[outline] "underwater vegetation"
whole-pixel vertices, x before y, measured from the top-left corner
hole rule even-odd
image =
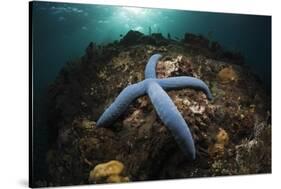
[[[179,89],[187,87],[202,90],[211,101],[212,96],[210,91],[206,84],[200,80],[195,78],[182,76],[180,77],[173,77],[166,79],[156,79],[156,73],[155,69],[158,61],[162,56],[159,54],[155,54],[151,56],[145,69],[145,80],[133,85],[130,85],[123,90],[112,105],[104,112],[97,122],[97,127],[110,125],[114,121],[126,110],[130,103],[138,97],[143,96],[146,92],[155,108],[157,113],[160,118],[171,131],[179,145],[183,151],[186,156],[190,157],[190,159],[195,159],[195,148],[193,140],[189,129],[185,121],[182,117],[170,98],[165,92],[162,88],[166,90]]]
[[[137,31],[130,31],[119,41],[102,46],[91,42],[81,58],[68,63],[61,71],[53,84],[49,87],[48,98],[48,125],[55,140],[50,140],[50,147],[46,159],[48,167],[48,177],[45,181],[40,180],[36,181],[37,186],[51,186],[74,185],[97,183],[128,182],[167,179],[187,178],[266,173],[271,173],[271,100],[263,88],[259,79],[245,66],[243,57],[240,53],[226,51],[219,43],[209,40],[205,37],[189,33],[185,35],[184,39],[178,40],[163,37],[161,33],[145,35]],[[179,139],[175,139],[178,133],[173,131],[176,127],[189,130],[190,135],[184,135]],[[171,129],[169,124],[165,120],[173,118],[175,114],[182,119],[174,124],[175,128]],[[194,144],[195,160],[189,160],[193,153],[191,149]],[[187,140],[189,146],[182,147],[181,140]],[[187,149],[191,151],[188,156],[184,155]],[[200,88],[205,90],[195,90],[196,86]],[[207,100],[212,97],[212,101]]]

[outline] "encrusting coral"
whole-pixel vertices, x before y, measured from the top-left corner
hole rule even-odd
[[[97,183],[101,181],[106,180],[106,182],[111,183],[123,182],[127,182],[129,181],[128,177],[125,177],[121,176],[121,175],[124,169],[124,166],[122,162],[115,160],[111,160],[111,161],[104,163],[99,164],[94,167],[94,168],[90,173],[89,178],[89,182],[95,182]]]
[[[232,67],[228,67],[224,68],[221,70],[220,71],[218,74],[218,79],[219,77],[220,82],[225,84],[230,82],[233,81],[237,81],[238,79],[237,73],[235,71]]]

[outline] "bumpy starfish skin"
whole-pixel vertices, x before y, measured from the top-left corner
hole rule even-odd
[[[156,69],[155,69],[159,59],[162,57],[160,54],[156,54],[152,56],[151,56],[146,66],[145,71],[145,79],[151,78],[155,78],[157,77],[156,73]]]
[[[152,103],[155,108],[158,115],[163,122],[168,128],[171,132],[175,139],[186,156],[192,159],[195,159],[196,153],[194,142],[190,131],[185,121],[171,99],[163,89],[167,90],[171,90],[185,88],[190,88],[199,90],[203,91],[210,100],[212,99],[211,93],[207,85],[202,81],[198,79],[191,77],[184,76],[159,79],[156,78],[156,73],[155,69],[158,61],[162,56],[159,54],[154,54],[149,60],[145,70],[145,80],[135,84],[127,86],[119,95],[116,99],[106,110],[101,116],[97,122],[97,127],[103,127],[110,126],[121,114],[125,112],[129,105],[137,98],[146,94],[148,95]]]
[[[148,87],[148,94],[154,107],[155,107],[156,111],[160,118],[163,122],[171,131],[174,137],[182,149],[184,153],[193,159],[195,159],[195,148],[191,133],[185,121],[176,107],[170,98],[164,90],[155,82],[151,82]]]
[[[145,82],[143,81],[136,84],[130,85],[125,88],[118,96],[115,100],[105,111],[99,119],[96,125],[99,127],[104,127],[109,126],[124,112],[131,103],[134,100],[138,97],[145,95],[146,91],[145,86]]]

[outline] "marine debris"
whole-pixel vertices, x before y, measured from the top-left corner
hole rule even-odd
[[[186,88],[190,88],[200,90],[204,92],[210,101],[213,98],[210,91],[206,84],[202,81],[196,78],[183,76],[179,77],[172,77],[165,79],[157,79],[155,69],[158,61],[162,56],[159,54],[153,54],[150,58],[146,66],[145,71],[145,80],[140,82],[136,84],[130,85],[123,90],[116,99],[105,111],[101,116],[97,122],[97,127],[106,127],[111,125],[119,116],[123,114],[130,104],[137,98],[144,95],[144,94],[148,94],[149,97],[156,110],[157,114],[167,127],[169,128],[175,139],[186,156],[194,160],[196,156],[196,153],[193,139],[189,129],[185,121],[176,107],[173,102],[164,90],[169,90]]]

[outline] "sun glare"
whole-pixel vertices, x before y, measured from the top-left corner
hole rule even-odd
[[[132,7],[124,7],[122,8],[128,12],[132,13],[136,15],[143,14],[145,13],[144,9],[140,8]]]

